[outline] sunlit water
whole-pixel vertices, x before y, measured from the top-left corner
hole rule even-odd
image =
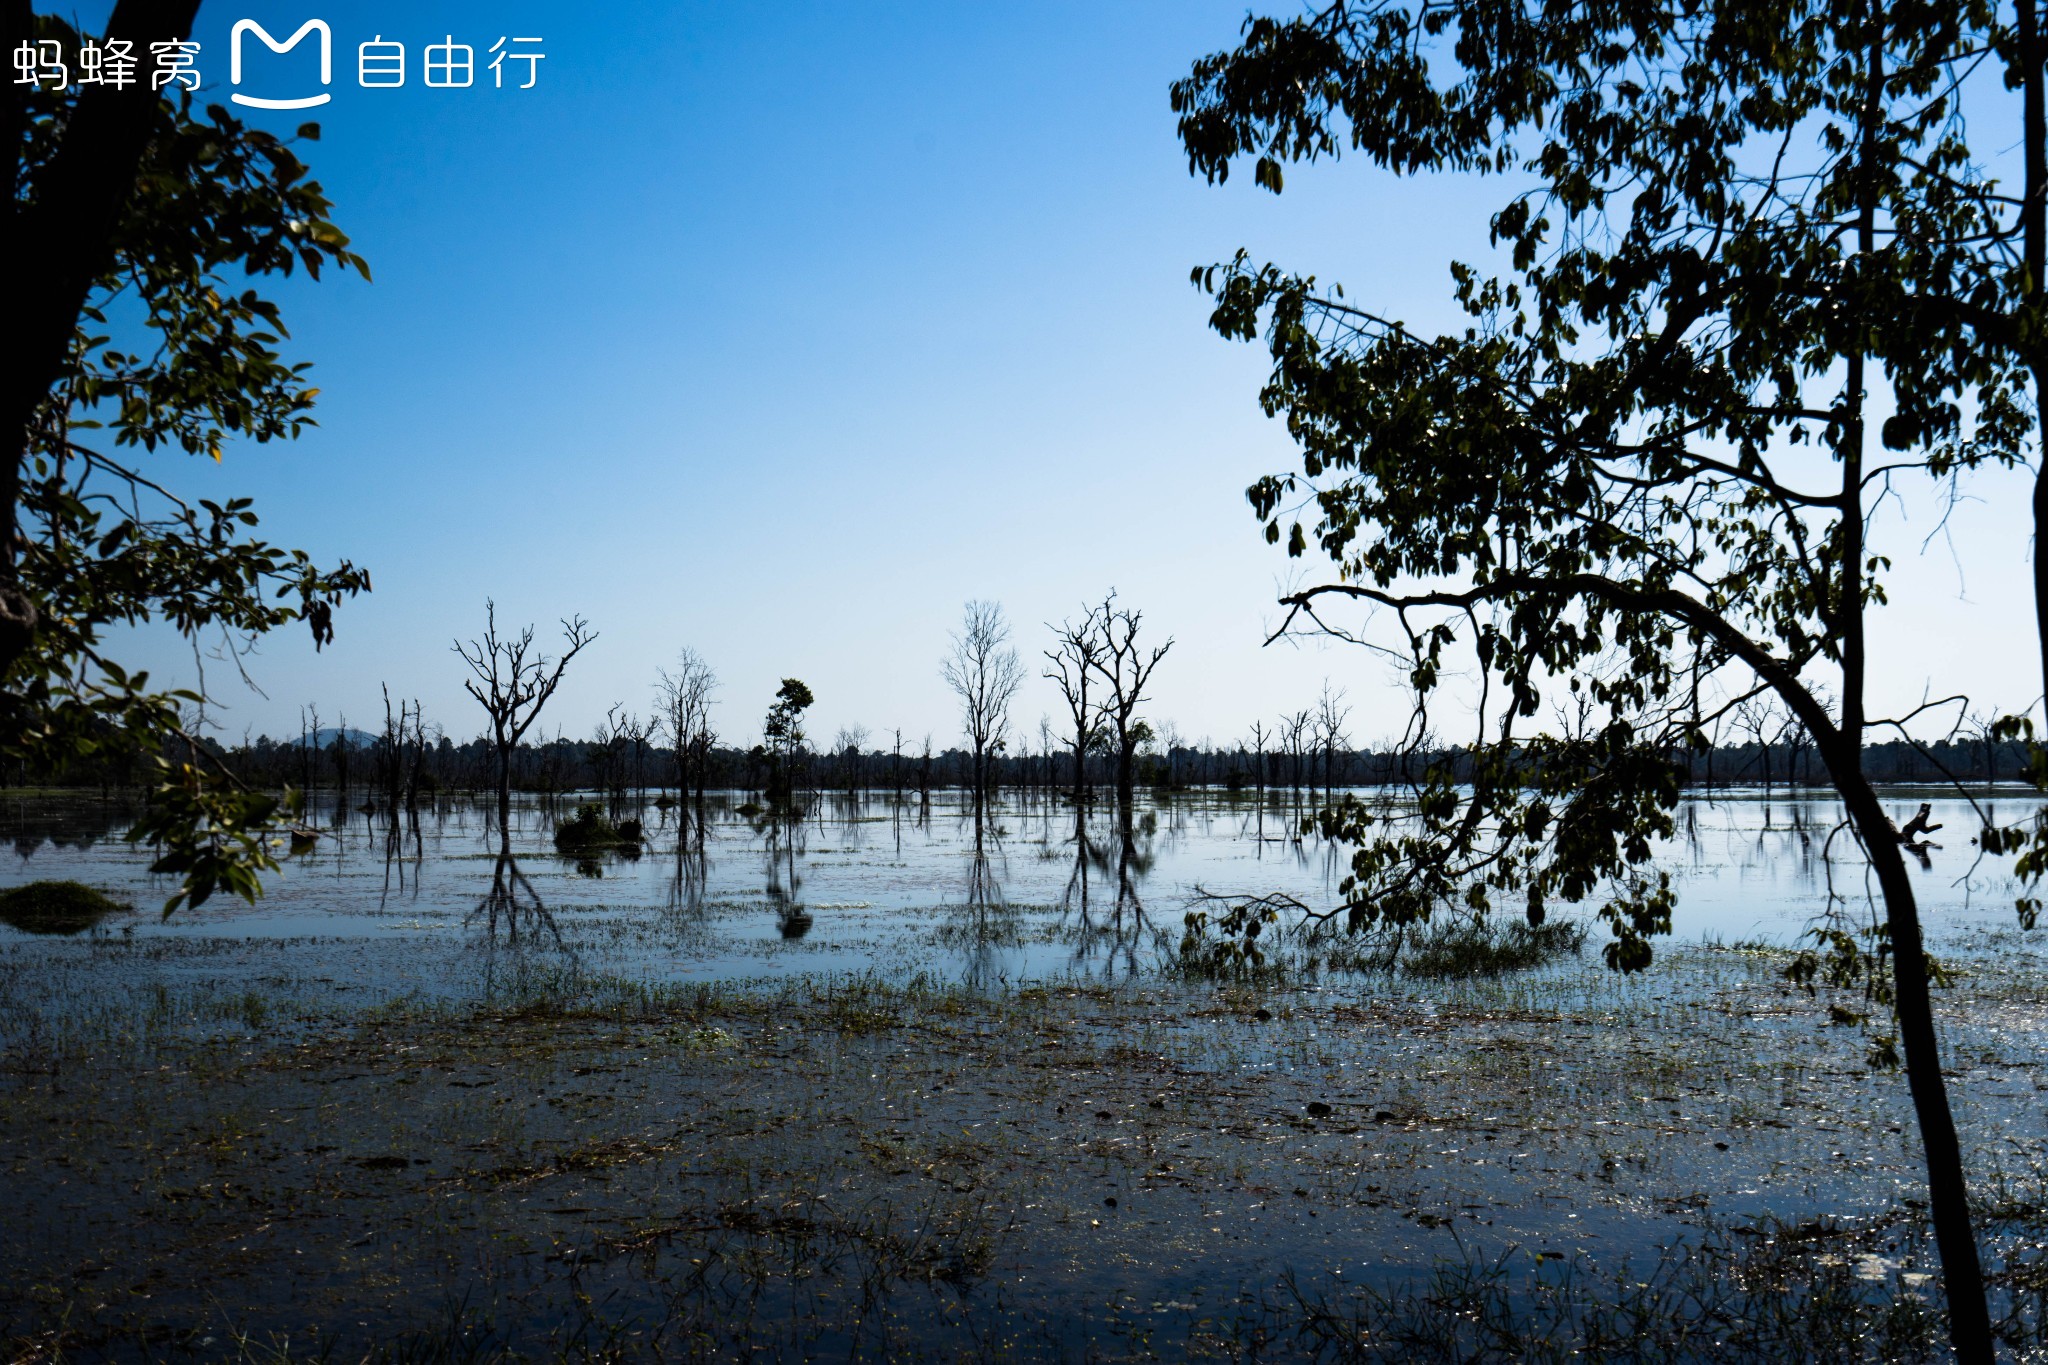
[[[914,972],[1008,984],[1063,975],[1123,977],[1156,969],[1178,942],[1184,915],[1196,894],[1286,893],[1315,908],[1333,905],[1346,851],[1297,833],[1306,797],[1207,792],[1141,798],[1128,840],[1104,808],[1078,829],[1070,804],[1031,793],[997,801],[979,836],[963,795],[945,791],[922,803],[915,795],[826,796],[793,828],[741,815],[744,794],[713,794],[700,832],[677,811],[645,805],[646,851],[585,862],[557,855],[551,836],[575,798],[516,804],[507,860],[489,803],[450,800],[399,820],[330,800],[313,821],[322,837],[288,859],[253,906],[224,896],[164,919],[156,912],[175,884],[148,871],[149,851],[122,839],[127,817],[101,802],[33,795],[0,801],[0,823],[15,855],[0,871],[0,886],[67,877],[103,888],[138,907],[91,930],[90,938],[158,945],[151,959],[275,959],[280,940],[292,942],[291,966],[307,979],[382,992],[464,995],[506,950],[659,981],[754,978],[820,971]],[[1679,811],[1679,836],[1658,853],[1680,891],[1674,939],[1791,943],[1837,895],[1855,909],[1867,901],[1866,872],[1831,800],[1747,790],[1688,800]],[[2017,789],[1987,800],[1897,788],[1885,800],[1901,823],[1926,798],[1943,828],[1912,870],[1932,941],[1956,949],[1974,932],[2012,924],[2015,887],[2002,861],[1980,858],[1972,837],[1986,812],[2010,821],[2031,808]],[[73,942],[0,926],[0,952],[66,955]]]

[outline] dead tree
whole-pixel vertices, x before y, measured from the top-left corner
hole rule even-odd
[[[1741,700],[1734,709],[1733,720],[1735,728],[1749,735],[1756,746],[1761,767],[1762,783],[1767,795],[1773,787],[1772,752],[1773,740],[1781,724],[1781,714],[1771,697],[1759,695]]]
[[[660,670],[656,687],[661,709],[661,723],[674,747],[678,799],[687,799],[693,788],[700,807],[705,794],[710,749],[716,737],[709,727],[708,716],[718,684],[716,673],[694,649],[687,647],[680,650],[676,671]]]
[[[1335,755],[1340,745],[1349,742],[1344,730],[1351,708],[1344,704],[1344,689],[1333,690],[1326,679],[1317,703],[1314,723],[1315,731],[1323,762],[1323,787],[1326,792],[1333,790],[1335,784],[1333,771]]]
[[[1078,810],[1087,800],[1086,756],[1095,741],[1100,724],[1099,707],[1091,705],[1089,691],[1101,650],[1095,611],[1089,610],[1079,625],[1067,621],[1054,628],[1057,645],[1043,654],[1052,667],[1042,675],[1056,684],[1065,702],[1073,733],[1073,801]]]
[[[834,751],[839,757],[841,768],[840,776],[844,781],[849,797],[855,795],[860,785],[862,757],[870,736],[866,726],[855,725],[839,729],[833,745]]]
[[[452,646],[476,676],[464,680],[465,689],[484,707],[492,725],[488,737],[496,763],[500,829],[509,830],[512,754],[555,691],[569,662],[598,636],[580,616],[562,622],[567,649],[559,659],[551,660],[534,649],[534,628],[528,625],[515,636],[499,637],[495,625],[495,603],[487,598],[487,629],[481,639]]]
[[[1298,792],[1303,785],[1303,769],[1305,748],[1312,721],[1312,711],[1306,709],[1281,716],[1279,727],[1284,736],[1285,750],[1290,762],[1290,787]]]
[[[972,748],[974,808],[978,820],[988,788],[988,754],[1001,746],[1009,724],[1009,711],[1024,676],[1017,652],[1009,646],[1010,631],[999,603],[970,600],[965,607],[962,629],[952,635],[952,651],[942,662],[942,675],[961,700],[963,726]]]
[[[1113,730],[1116,746],[1118,800],[1121,811],[1130,812],[1134,786],[1133,757],[1142,737],[1136,712],[1145,699],[1144,689],[1175,641],[1170,639],[1146,653],[1138,641],[1143,613],[1116,605],[1113,589],[1092,613],[1101,646],[1091,667],[1108,692],[1102,703],[1102,712]]]

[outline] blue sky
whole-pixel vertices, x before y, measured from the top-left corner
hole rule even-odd
[[[306,154],[376,276],[284,288],[295,355],[315,362],[322,427],[293,445],[232,451],[222,467],[181,470],[188,488],[253,493],[273,538],[370,566],[377,591],[339,614],[336,645],[317,657],[298,632],[266,643],[249,667],[268,699],[213,671],[225,731],[295,732],[301,702],[368,723],[386,681],[459,738],[479,728],[450,640],[479,630],[487,595],[513,623],[582,613],[602,632],[548,712],[546,726],[584,735],[612,700],[644,709],[657,668],[694,645],[722,674],[721,730],[749,741],[780,677],[802,677],[818,694],[814,735],[853,723],[951,743],[958,729],[937,665],[966,598],[1001,600],[1029,661],[1050,641],[1044,626],[1113,587],[1177,646],[1160,673],[1155,715],[1219,743],[1312,697],[1327,675],[1358,702],[1357,737],[1387,733],[1406,706],[1381,667],[1353,649],[1260,644],[1289,561],[1262,543],[1241,492],[1256,475],[1289,466],[1286,434],[1257,410],[1262,351],[1217,340],[1187,271],[1237,250],[1318,273],[1414,324],[1449,323],[1447,260],[1481,256],[1493,186],[1389,180],[1357,164],[1295,172],[1278,200],[1238,178],[1219,190],[1188,176],[1165,91],[1192,59],[1234,39],[1242,4],[782,5],[292,4],[206,0],[199,63],[218,99],[227,92],[229,26],[247,16],[279,35],[316,16],[336,34],[334,101],[314,113],[325,135]],[[2010,707],[2031,696],[2023,502],[1992,485],[1960,514],[1963,578],[1940,544],[1886,614],[1882,689],[1899,700],[1961,682]],[[357,88],[355,45],[378,34],[419,49],[448,35],[483,52],[500,35],[544,38],[536,88],[447,90]],[[190,676],[190,658],[157,636],[135,644],[167,676]],[[1017,707],[1027,733],[1057,700],[1035,676]],[[244,75],[290,84],[299,59],[265,57]],[[1900,561],[1917,554],[1925,516],[1900,530]]]

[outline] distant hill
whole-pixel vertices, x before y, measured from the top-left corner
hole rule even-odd
[[[324,727],[303,740],[311,747],[322,750],[329,749],[338,737],[342,738],[349,748],[368,747],[380,737],[353,727],[344,730],[331,727]],[[275,741],[281,747],[298,747],[302,741],[301,736],[289,736]]]

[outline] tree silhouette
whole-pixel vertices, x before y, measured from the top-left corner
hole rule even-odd
[[[1929,996],[1929,970],[1913,887],[1864,762],[1866,730],[1907,720],[1867,715],[1867,619],[1888,562],[1865,539],[1874,499],[1917,475],[1939,486],[1984,461],[2017,463],[2032,417],[2011,367],[1943,322],[1918,291],[1971,251],[1955,105],[1993,12],[1862,0],[1757,7],[1513,8],[1461,0],[1428,9],[1341,0],[1303,18],[1249,20],[1239,48],[1201,60],[1172,95],[1193,169],[1215,181],[1248,156],[1258,183],[1278,193],[1286,164],[1358,152],[1391,171],[1519,172],[1536,188],[1508,195],[1490,225],[1507,270],[1452,264],[1463,328],[1423,335],[1308,278],[1245,257],[1197,273],[1224,336],[1267,339],[1274,366],[1261,400],[1301,445],[1300,469],[1260,479],[1250,495],[1269,541],[1328,556],[1334,580],[1288,595],[1288,622],[1378,644],[1402,658],[1415,695],[1415,736],[1428,733],[1430,697],[1469,658],[1473,733],[1459,753],[1428,758],[1406,823],[1339,801],[1321,814],[1323,831],[1356,847],[1339,910],[1354,926],[1421,921],[1439,909],[1605,896],[1609,964],[1636,970],[1671,923],[1672,884],[1650,866],[1655,839],[1671,834],[1685,753],[1703,743],[1734,700],[1768,690],[1806,728],[1870,863],[1882,905],[1868,938],[1824,929],[1798,978],[1861,988],[1889,1010],[1898,1034],[1872,1037],[1874,1058],[1903,1058],[1919,1122],[1957,1356],[1989,1361],[1992,1330]],[[1590,739],[1538,731],[1542,686],[1566,676],[1589,689],[1604,722]],[[1889,416],[1873,431],[1869,390],[1882,376]]]
[[[1090,663],[1108,691],[1100,707],[1115,737],[1116,779],[1119,810],[1129,819],[1134,792],[1133,758],[1149,730],[1141,730],[1137,712],[1155,670],[1174,644],[1172,639],[1147,651],[1138,642],[1143,613],[1117,605],[1113,589],[1093,612],[1094,630],[1099,646]]]
[[[9,359],[0,376],[8,450],[0,462],[0,759],[45,772],[82,758],[142,758],[152,765],[153,798],[133,837],[159,845],[155,870],[182,878],[166,909],[224,888],[254,898],[280,811],[276,798],[243,789],[186,727],[185,712],[202,713],[206,688],[168,693],[109,655],[108,629],[162,620],[190,639],[216,635],[236,662],[256,636],[304,620],[319,646],[331,639],[333,606],[370,586],[368,574],[345,562],[331,569],[249,534],[259,521],[248,498],[187,499],[174,492],[175,476],[146,462],[175,452],[217,459],[235,438],[261,444],[298,435],[309,423],[315,393],[301,365],[280,357],[281,311],[257,290],[264,279],[328,266],[368,270],[329,218],[330,204],[292,148],[319,135],[309,123],[290,141],[246,127],[215,106],[199,112],[182,86],[169,95],[145,79],[124,85],[0,83],[12,156],[6,219]],[[107,29],[139,50],[189,36],[197,0],[122,0]],[[53,42],[74,57],[81,37],[70,25],[11,2],[0,13],[8,52],[27,42]]]
[[[534,649],[534,627],[526,626],[516,635],[501,637],[495,627],[495,602],[487,599],[487,628],[482,638],[465,644],[458,640],[453,647],[475,675],[463,681],[466,690],[485,709],[491,725],[489,738],[496,766],[497,806],[501,831],[509,831],[512,753],[556,691],[569,662],[598,636],[580,616],[562,622],[566,648],[559,659],[551,660]]]

